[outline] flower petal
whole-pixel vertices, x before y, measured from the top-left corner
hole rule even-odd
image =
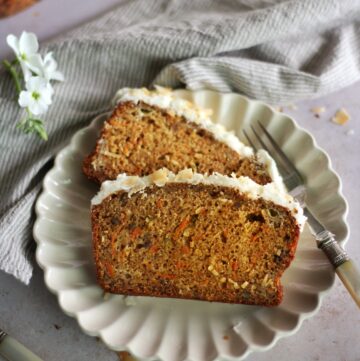
[[[30,112],[34,114],[35,115],[39,115],[44,113],[47,111],[48,107],[45,103],[40,100],[38,101],[34,101],[34,102],[29,108]]]
[[[54,53],[50,52],[46,54],[44,58],[44,64],[47,69],[51,72],[55,70],[56,70],[57,66],[57,62],[55,60],[52,55]]]
[[[51,80],[53,79],[59,81],[64,81],[64,77],[62,73],[61,72],[57,70],[57,63],[53,56],[52,52],[50,52],[45,55],[43,64],[44,76],[47,80]]]
[[[53,90],[49,82],[48,84],[48,86],[45,91],[44,89],[41,93],[41,102],[42,102],[47,105],[50,105],[52,103],[52,99],[51,98],[53,94]]]
[[[25,62],[21,61],[20,60],[20,65],[22,70],[25,82],[29,80],[32,76],[32,72],[31,71]]]
[[[51,85],[49,81],[47,84],[47,90],[51,96],[53,95],[54,91],[53,87]]]
[[[19,97],[18,102],[21,107],[27,107],[31,106],[34,101],[34,100],[31,95],[31,92],[25,91],[21,91]]]
[[[44,77],[44,72],[43,67],[44,69],[44,64],[40,54],[34,54],[29,56],[26,62],[25,62],[28,68],[37,75]]]
[[[11,47],[17,56],[19,55],[19,41],[17,37],[12,34],[9,34],[6,39],[7,44]]]
[[[47,86],[47,82],[44,78],[37,76],[31,76],[26,83],[26,89],[30,91],[36,91],[40,93],[45,89],[45,91]]]
[[[27,57],[31,55],[36,53],[38,51],[39,47],[38,41],[36,35],[33,33],[29,33],[25,31],[24,30],[20,37],[19,44],[20,51],[21,53],[25,53]]]
[[[61,82],[65,80],[64,76],[62,72],[56,70],[56,71],[53,72],[52,75],[51,79],[58,81],[62,81]]]

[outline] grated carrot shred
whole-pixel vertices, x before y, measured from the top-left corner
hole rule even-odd
[[[159,250],[159,246],[155,244],[153,245],[149,248],[149,252],[153,254],[157,252]]]
[[[138,227],[137,227],[133,229],[130,235],[130,238],[134,240],[135,239],[142,233],[142,229]]]
[[[108,274],[110,277],[114,276],[114,269],[112,265],[110,263],[106,262],[105,265],[106,270]]]
[[[181,222],[175,231],[174,235],[174,239],[178,239],[181,235],[185,229],[188,225],[190,221],[190,217],[188,216],[186,216]]]
[[[187,246],[185,245],[181,247],[181,253],[186,254],[186,255],[190,254],[190,248]]]
[[[170,274],[161,274],[159,275],[161,278],[168,279],[175,279],[176,277],[176,275]]]

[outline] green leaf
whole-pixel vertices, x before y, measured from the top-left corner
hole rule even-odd
[[[44,127],[43,121],[41,119],[33,118],[32,117],[30,112],[28,112],[29,116],[25,118],[20,122],[18,123],[16,127],[20,130],[24,132],[26,134],[33,133],[37,134],[40,138],[46,141],[48,140],[48,136]]]
[[[48,140],[48,136],[41,120],[35,118],[33,126],[34,130],[42,139],[46,141]]]

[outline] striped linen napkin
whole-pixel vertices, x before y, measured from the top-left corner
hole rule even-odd
[[[154,83],[172,87],[209,88],[224,92],[235,91],[275,104],[321,95],[351,84],[360,79],[360,2],[349,0],[221,0],[135,0],[122,2],[110,12],[42,46],[44,53],[52,50],[67,81],[55,85],[54,102],[45,117],[49,139],[46,143],[33,136],[24,135],[14,128],[24,112],[17,105],[13,83],[8,75],[1,74],[0,91],[0,148],[1,203],[0,208],[0,269],[13,275],[25,283],[29,283],[32,273],[32,258],[34,243],[31,239],[31,230],[34,218],[34,202],[41,188],[41,180],[50,166],[55,153],[67,143],[74,132],[87,124],[93,117],[109,108],[110,101],[116,90],[122,87],[149,86]]]

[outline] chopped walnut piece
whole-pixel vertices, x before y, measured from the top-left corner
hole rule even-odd
[[[156,171],[150,176],[152,181],[156,184],[159,185],[160,185],[167,182],[168,180],[168,175],[169,171],[167,169],[163,168]]]
[[[179,162],[178,163],[175,159],[171,159],[171,161],[170,161],[173,165],[178,166],[180,165]]]
[[[249,283],[250,282],[246,281],[241,284],[241,288],[243,288],[243,289],[247,287],[249,284]]]
[[[262,285],[264,288],[267,284],[269,279],[269,275],[267,273],[262,281]]]
[[[337,124],[342,125],[346,124],[350,118],[350,116],[346,109],[342,108],[338,110],[335,115],[332,119],[333,122]]]
[[[193,178],[193,172],[191,168],[187,168],[189,169],[185,169],[179,172],[176,177],[176,180],[181,181],[185,180],[183,181],[189,180]]]
[[[123,181],[123,185],[125,186],[132,187],[136,185],[139,180],[139,177],[137,176],[129,176],[128,178]]]
[[[237,282],[229,278],[228,281],[228,282],[232,284],[235,289],[239,289],[240,287]]]
[[[114,158],[116,158],[120,159],[122,156],[118,154],[110,152],[106,150],[105,150],[101,152],[100,153],[100,154]]]
[[[199,214],[203,212],[205,209],[204,207],[200,207],[195,210],[195,214]]]

